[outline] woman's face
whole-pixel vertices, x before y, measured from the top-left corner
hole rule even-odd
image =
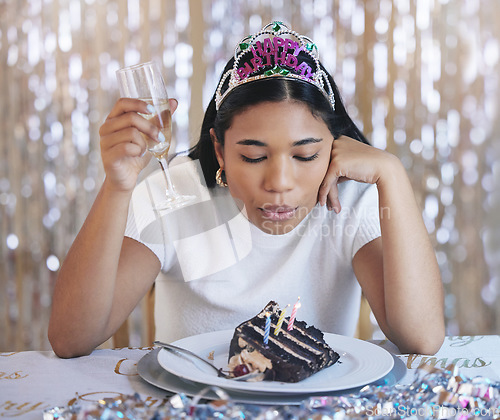
[[[333,137],[324,121],[320,118],[314,117],[307,107],[299,102],[285,101],[280,103],[267,102],[256,105],[235,116],[230,127],[226,132],[224,148],[218,141],[214,142],[216,153],[220,166],[224,169],[230,193],[251,222],[265,232],[271,234],[284,234],[295,228],[317,203],[318,190],[328,168]]]

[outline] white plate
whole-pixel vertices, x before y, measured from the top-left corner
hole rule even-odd
[[[203,398],[209,400],[220,399],[220,396],[212,392],[207,393],[207,385],[197,383],[180,378],[170,373],[161,367],[158,362],[158,353],[161,348],[156,348],[145,355],[140,359],[137,365],[137,372],[142,379],[152,385],[169,392],[173,395],[181,393],[191,397],[198,395],[203,392]],[[281,395],[262,393],[249,393],[227,390],[226,391],[233,402],[240,403],[266,405],[299,405],[313,394],[295,394]],[[371,384],[385,386],[392,386],[405,376],[407,371],[406,364],[401,361],[397,356],[393,355],[394,362],[394,366],[390,373]],[[358,392],[360,388],[354,388],[349,390],[335,391],[321,394],[321,396],[338,396]]]
[[[209,400],[216,400],[221,398],[210,387],[211,391],[207,393],[207,385],[197,383],[180,378],[168,372],[159,365],[157,358],[157,354],[161,348],[156,348],[141,358],[137,365],[137,371],[141,378],[150,384],[174,394],[183,394],[193,397],[203,392],[203,398]],[[226,389],[225,390],[233,402],[240,403],[266,405],[299,405],[309,396],[299,394],[281,395],[269,394],[245,393]],[[330,396],[341,395],[336,393],[325,394]]]
[[[192,363],[192,359],[184,358],[163,349],[158,352],[158,363],[167,371],[179,377],[195,382],[241,392],[249,393],[298,394],[322,393],[359,387],[375,381],[386,375],[392,369],[394,362],[392,355],[377,345],[364,341],[339,335],[325,333],[325,340],[340,356],[339,362],[330,367],[325,369],[298,383],[288,383],[271,381],[257,382],[241,382],[218,377],[214,371],[203,368],[201,364]],[[227,330],[203,334],[182,339],[172,343],[178,346],[185,348],[208,360],[208,356],[212,353],[214,358],[211,362],[218,368],[227,369],[228,354],[230,341],[233,335],[233,330]]]

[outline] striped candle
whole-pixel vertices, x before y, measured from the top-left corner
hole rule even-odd
[[[274,335],[278,335],[282,326],[283,321],[285,316],[286,310],[290,305],[288,304],[281,312],[276,327],[274,331]]]
[[[266,319],[264,335],[263,341],[265,345],[268,345],[270,330],[271,323],[270,312],[266,312]]]
[[[300,297],[299,295],[298,299],[293,308],[292,313],[290,317],[290,319],[288,323],[287,331],[290,331],[293,327],[293,326],[298,308],[300,308],[301,304],[300,303]]]

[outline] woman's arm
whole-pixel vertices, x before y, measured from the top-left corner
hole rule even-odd
[[[52,312],[49,327],[49,339],[56,354],[62,357],[72,357],[87,354],[111,336],[127,318],[131,311],[152,285],[160,268],[160,263],[154,254],[143,245],[124,236],[130,200],[140,172],[150,160],[149,154],[145,155],[146,143],[141,132],[153,138],[158,135],[158,129],[136,112],[148,113],[145,102],[131,99],[119,99],[100,130],[102,158],[106,174],[106,178],[84,224],[67,255],[58,275],[53,295]],[[172,103],[174,110],[177,103]]]
[[[117,194],[107,188],[106,180],[87,218],[65,259],[58,276],[53,295],[51,317],[49,325],[49,339],[56,354],[61,357],[73,357],[88,354],[113,335],[151,286],[160,268],[160,263],[154,254],[142,244],[124,236],[129,198],[125,195]]]
[[[358,251],[353,260],[353,267],[357,278],[380,326],[387,338],[396,344],[402,352],[433,354],[441,347],[444,338],[443,291],[439,269],[433,249],[405,169],[395,156],[345,137],[334,141],[331,164],[325,183],[333,186],[340,177],[359,181],[377,184],[379,195],[380,220],[382,237],[367,244]],[[341,208],[337,198],[336,207]]]

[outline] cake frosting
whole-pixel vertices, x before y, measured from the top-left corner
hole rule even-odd
[[[262,372],[264,380],[270,380],[286,382],[298,382],[327,367],[331,366],[338,361],[339,355],[325,342],[323,333],[314,326],[309,326],[303,321],[295,320],[292,328],[289,332],[287,329],[290,318],[285,318],[278,334],[274,334],[280,313],[279,305],[271,300],[261,312],[251,319],[237,326],[230,344],[228,364],[229,371],[238,376],[250,372]],[[271,325],[269,337],[267,344],[264,343],[266,317],[270,315]]]

